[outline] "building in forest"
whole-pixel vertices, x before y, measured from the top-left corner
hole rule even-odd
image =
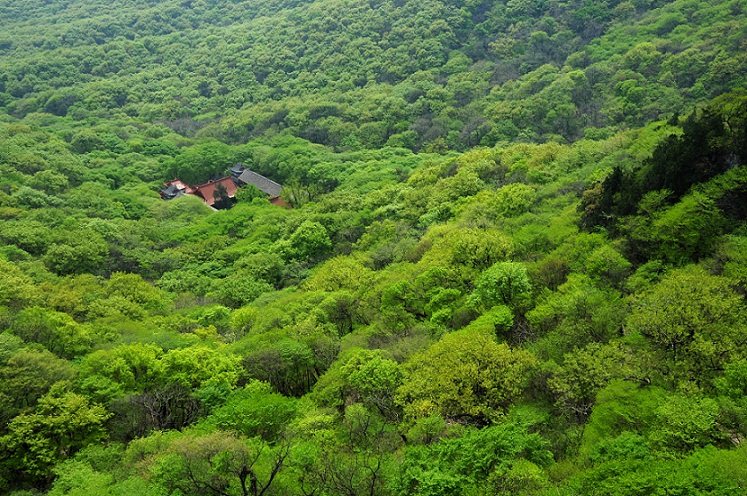
[[[240,164],[236,164],[231,169],[231,176],[235,177],[238,185],[242,186],[251,184],[267,195],[270,202],[276,205],[288,206],[280,197],[283,187],[279,184],[247,168]]]
[[[231,177],[225,177],[218,179],[209,181],[194,187],[194,194],[202,198],[207,205],[216,208],[226,208],[232,204],[234,200],[238,186]]]
[[[181,196],[185,194],[193,194],[195,189],[178,179],[175,179],[164,183],[165,188],[161,189],[160,194],[163,199],[168,200],[176,198]]]
[[[191,194],[200,197],[208,206],[220,209],[229,207],[235,200],[236,193],[240,187],[251,184],[261,191],[266,194],[270,203],[286,207],[288,206],[280,197],[283,186],[245,167],[241,164],[236,164],[229,169],[230,175],[211,180],[196,186],[189,185],[177,178],[164,183],[164,187],[160,192],[161,197],[165,200],[173,199],[187,194]]]

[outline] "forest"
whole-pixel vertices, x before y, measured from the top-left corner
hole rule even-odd
[[[747,492],[747,0],[119,0],[0,0],[0,493],[15,496],[418,496],[733,495]],[[194,194],[164,201],[158,193],[174,177],[195,185],[226,175],[237,163],[283,185],[284,207],[271,204],[257,188],[240,187],[230,208],[212,209]]]

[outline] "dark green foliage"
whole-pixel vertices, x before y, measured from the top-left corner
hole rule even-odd
[[[739,91],[714,102],[702,110],[691,113],[682,126],[682,135],[672,134],[656,146],[650,159],[641,167],[632,170],[617,165],[599,187],[586,193],[582,207],[582,225],[587,228],[598,226],[617,228],[617,221],[622,217],[640,213],[650,215],[663,204],[672,204],[684,196],[693,187],[746,162],[747,158],[747,98]],[[735,191],[722,200],[725,204],[738,197],[739,193]],[[653,192],[659,192],[659,198],[652,197]],[[739,216],[732,207],[727,207]]]

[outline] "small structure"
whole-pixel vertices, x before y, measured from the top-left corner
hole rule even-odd
[[[165,188],[160,191],[162,199],[169,200],[187,194],[193,194],[200,197],[209,206],[215,208],[226,208],[225,200],[234,200],[238,188],[251,183],[261,191],[268,195],[268,199],[272,204],[282,206],[287,208],[288,206],[280,197],[282,190],[281,185],[245,167],[241,164],[236,164],[230,168],[230,175],[201,184],[193,187],[177,179],[164,183]]]
[[[247,168],[240,163],[236,163],[229,169],[231,177],[238,181],[239,177],[243,171],[247,170]]]
[[[165,188],[160,191],[161,197],[166,200],[173,199],[181,196],[185,194],[194,194],[194,189],[190,186],[178,179],[175,179],[168,182],[164,183]]]
[[[288,208],[287,202],[280,198],[282,191],[282,185],[271,180],[245,167],[241,164],[235,164],[230,170],[238,185],[242,186],[250,184],[258,188],[259,190],[268,195],[270,203]]]
[[[214,207],[216,203],[220,204],[221,200],[234,199],[238,187],[231,177],[225,177],[217,180],[211,180],[205,183],[195,186],[193,194],[201,197],[208,206]]]

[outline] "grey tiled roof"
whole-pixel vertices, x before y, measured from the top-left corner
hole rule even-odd
[[[245,184],[252,184],[271,197],[276,197],[280,195],[282,189],[281,185],[259,174],[248,169],[245,169],[239,177],[239,181]]]
[[[180,189],[173,185],[169,185],[168,187],[161,190],[161,194],[163,198],[171,199],[176,198],[183,195],[184,191]]]
[[[238,163],[233,165],[230,169],[231,176],[232,175],[238,176],[247,168],[242,165],[243,164]]]

